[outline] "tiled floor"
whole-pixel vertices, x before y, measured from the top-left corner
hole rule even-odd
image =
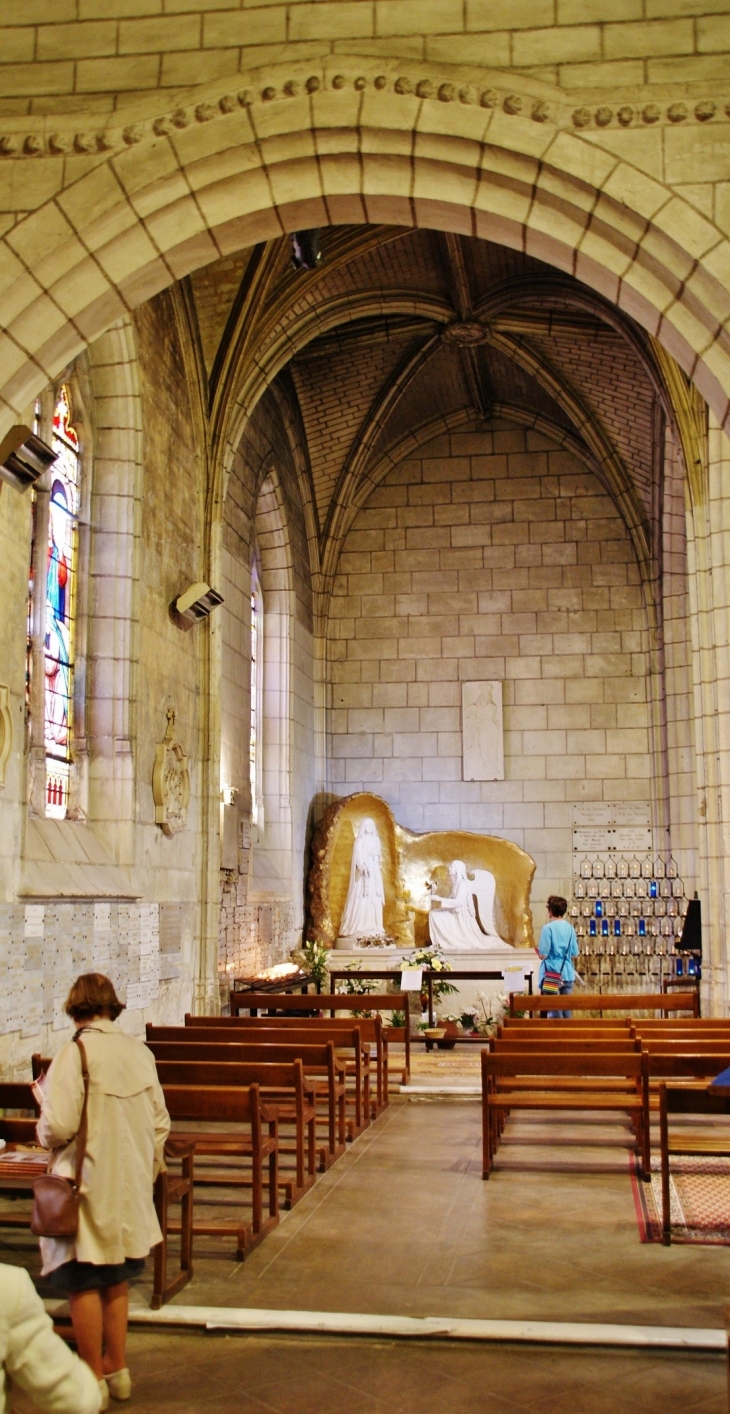
[[[481,1177],[479,1104],[397,1099],[243,1265],[234,1262],[230,1246],[213,1239],[197,1240],[195,1277],[173,1304],[635,1323],[721,1327],[730,1289],[730,1248],[645,1246],[639,1242],[629,1171],[629,1130],[620,1123],[587,1120],[557,1128],[531,1116],[509,1123],[499,1167],[487,1184]],[[353,1414],[363,1411],[422,1414],[467,1403],[471,1410],[608,1411],[674,1414],[680,1411],[728,1411],[725,1366],[721,1357],[352,1340],[141,1331],[131,1336],[130,1356],[136,1383],[134,1411],[182,1414],[219,1408]],[[28,1237],[8,1235],[5,1261],[30,1251]],[[143,1282],[133,1297],[143,1301],[148,1288]]]

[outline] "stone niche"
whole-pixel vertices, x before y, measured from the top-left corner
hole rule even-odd
[[[416,834],[397,824],[389,806],[379,796],[366,792],[359,792],[329,805],[314,837],[308,887],[307,938],[315,938],[331,949],[337,942],[348,890],[354,840],[361,822],[368,817],[375,821],[381,844],[381,868],[384,890],[383,925],[390,943],[385,946],[349,950],[372,957],[374,967],[383,953],[429,946],[429,880],[438,894],[450,894],[448,866],[455,859],[463,860],[469,872],[486,869],[496,878],[495,923],[507,957],[511,952],[535,949],[529,896],[536,863],[525,851],[509,840],[465,831],[444,831]],[[468,966],[461,954],[451,954],[454,966]]]

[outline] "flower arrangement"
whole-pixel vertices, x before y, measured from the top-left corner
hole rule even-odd
[[[473,1033],[477,1031],[482,1018],[480,1010],[478,1006],[472,1006],[463,1008],[459,1018],[462,1028],[468,1033]]]
[[[320,942],[313,940],[306,941],[299,952],[292,955],[295,960],[301,959],[319,990],[322,990],[323,986],[327,981],[329,965],[328,961],[329,955],[327,948]]]
[[[447,972],[451,970],[450,964],[440,957],[434,949],[423,948],[417,950],[407,964],[410,967],[428,969],[434,972]],[[441,997],[455,993],[458,989],[446,981],[434,981],[432,985],[432,993],[434,1001],[438,1001]],[[422,1008],[425,1010],[428,1004],[428,993],[425,984],[422,988],[421,997]]]
[[[504,992],[489,995],[481,992],[478,994],[479,1018],[477,1022],[477,1028],[480,1033],[491,1036],[501,1022],[509,1006],[509,995]]]
[[[349,976],[337,985],[337,991],[345,995],[366,996],[375,990],[376,983],[356,976]],[[375,1014],[370,1011],[353,1011],[352,1016],[369,1019]],[[346,970],[350,973],[357,973],[361,966],[360,962],[348,964]]]

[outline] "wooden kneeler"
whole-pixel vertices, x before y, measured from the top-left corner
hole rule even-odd
[[[194,1158],[195,1147],[193,1141],[172,1138],[165,1145],[165,1159],[181,1162],[181,1174],[175,1175],[163,1170],[157,1177],[154,1194],[155,1206],[162,1233],[162,1240],[154,1249],[154,1270],[151,1308],[156,1311],[164,1305],[188,1283],[192,1275]],[[168,1281],[168,1237],[170,1232],[169,1215],[170,1203],[181,1203],[180,1234],[181,1238],[180,1265],[178,1273]]]

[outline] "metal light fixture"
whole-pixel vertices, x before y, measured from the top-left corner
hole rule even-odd
[[[224,602],[222,595],[204,582],[197,582],[192,585],[174,601],[174,608],[179,618],[182,622],[182,627],[188,628],[207,618],[214,609]]]
[[[0,478],[20,492],[24,492],[40,478],[56,460],[57,453],[28,427],[22,424],[18,424],[12,427],[0,444]]]

